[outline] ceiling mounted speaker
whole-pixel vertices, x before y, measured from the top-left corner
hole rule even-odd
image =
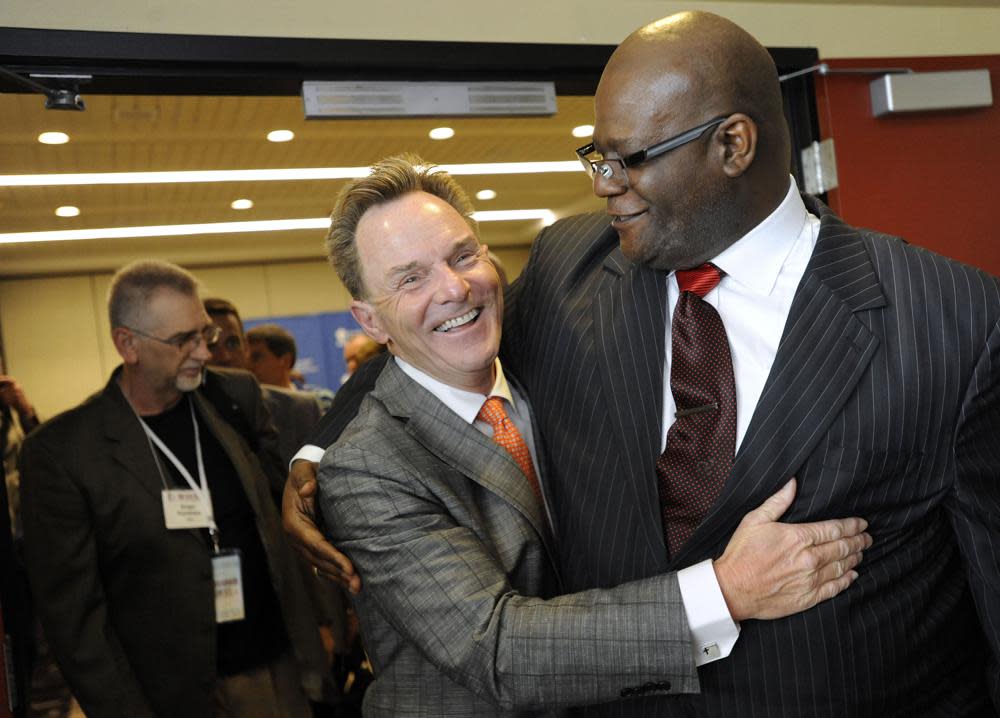
[[[553,82],[349,82],[305,81],[301,87],[306,119],[339,118],[468,116],[553,115],[557,110],[555,90]]]
[[[878,117],[898,113],[920,111],[988,107],[993,104],[989,70],[985,69],[937,72],[919,72],[896,74],[887,74],[871,82],[870,88],[873,116]]]

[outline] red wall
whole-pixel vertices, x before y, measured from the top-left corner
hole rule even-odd
[[[910,113],[873,118],[868,85],[875,75],[830,75],[817,77],[817,96],[822,138],[833,137],[836,152],[839,188],[829,193],[830,206],[850,223],[899,235],[911,242],[1000,276],[1000,77],[1000,55],[958,57],[827,60],[831,68],[866,67],[909,67],[916,71],[934,71],[989,68],[995,106],[987,108]]]

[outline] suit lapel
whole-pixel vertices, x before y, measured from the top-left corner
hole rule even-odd
[[[118,381],[121,371],[120,367],[113,374],[100,396],[105,440],[108,444],[112,461],[119,465],[130,476],[132,481],[148,492],[159,502],[163,485],[163,480],[154,458],[153,450],[136,415],[118,385]]]
[[[750,506],[755,508],[796,473],[842,408],[876,352],[879,343],[858,314],[885,306],[886,302],[861,236],[814,199],[805,197],[809,211],[822,217],[816,247],[795,295],[774,362],[728,480],[716,504],[673,562],[677,565],[711,551],[719,536],[728,534]]]
[[[101,395],[105,439],[108,443],[112,461],[118,464],[134,483],[150,494],[159,506],[162,502],[162,492],[165,487],[164,473],[168,471],[165,465],[159,464],[152,445],[145,433],[134,411],[116,382],[122,369],[118,368],[113,374]],[[203,544],[207,539],[203,530],[193,529],[183,531]]]
[[[595,348],[604,393],[609,411],[610,430],[616,439],[625,468],[621,477],[610,477],[624,482],[622,489],[630,494],[633,506],[645,508],[641,530],[653,555],[663,555],[665,551],[654,466],[660,448],[663,395],[664,342],[666,321],[666,291],[665,274],[628,262],[617,247],[605,261],[604,270],[618,277],[596,295],[593,305]]]
[[[394,361],[390,360],[381,374],[371,395],[382,402],[392,415],[406,422],[406,431],[438,459],[513,506],[533,527],[541,538],[551,558],[554,554],[543,513],[527,480],[514,460],[505,450],[465,421],[403,372]]]
[[[244,441],[232,426],[222,418],[215,406],[199,390],[191,393],[197,415],[201,424],[200,432],[209,431],[219,442],[237,473],[247,499],[251,506],[255,516],[262,516],[259,491],[252,484],[255,477],[266,484],[266,480],[259,468],[253,465],[247,452],[244,448]]]

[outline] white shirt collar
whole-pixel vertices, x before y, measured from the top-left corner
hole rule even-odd
[[[499,359],[495,359],[495,382],[488,395],[457,388],[442,382],[396,356],[394,360],[403,372],[431,393],[469,424],[474,422],[487,396],[499,396],[514,406],[514,400]]]
[[[807,218],[807,212],[794,180],[790,178],[789,189],[781,204],[762,222],[711,261],[735,281],[762,295],[770,295],[774,288],[782,267],[802,230]]]

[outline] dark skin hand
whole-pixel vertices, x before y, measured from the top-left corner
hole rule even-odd
[[[311,564],[318,575],[336,582],[355,595],[361,591],[361,581],[349,559],[330,544],[316,525],[316,494],[319,488],[316,479],[318,464],[303,460],[293,462],[282,498],[282,519],[284,528],[298,552]]]

